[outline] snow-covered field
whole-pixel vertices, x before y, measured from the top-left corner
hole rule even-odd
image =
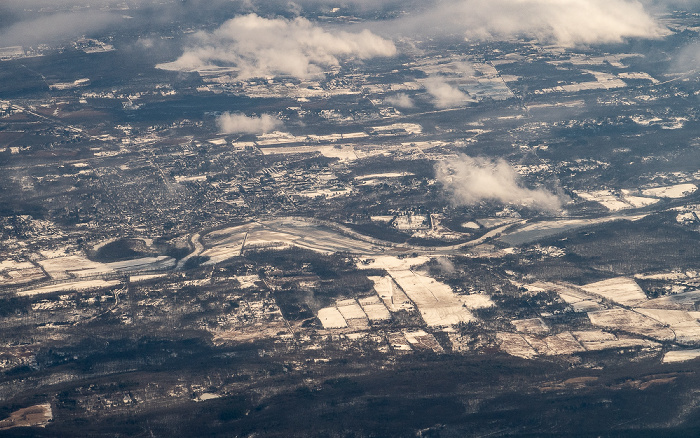
[[[114,286],[120,284],[120,280],[113,280],[109,281],[101,280],[86,280],[84,281],[80,281],[61,283],[24,291],[17,292],[17,296],[31,296],[63,291],[98,289]]]
[[[643,218],[646,215],[637,215],[631,216],[617,215],[591,219],[564,219],[538,222],[529,224],[515,230],[506,232],[498,239],[510,245],[520,245],[546,237],[554,235],[586,226],[600,224],[617,220],[624,220],[635,221]]]
[[[500,345],[501,349],[510,355],[527,359],[532,359],[538,355],[537,351],[524,339],[522,335],[514,333],[502,332],[497,333],[496,338]]]
[[[38,262],[51,277],[58,280],[79,277],[86,277],[117,273],[118,272],[128,272],[150,270],[162,270],[169,269],[175,266],[175,259],[166,256],[148,257],[122,261],[109,263],[104,263],[94,262],[79,254],[71,255],[47,259],[42,260]]]
[[[643,309],[639,308],[635,310],[668,326],[676,334],[676,342],[683,344],[696,344],[700,343],[700,324],[697,319],[686,311],[680,310],[654,309]]]
[[[363,310],[357,302],[357,301],[353,299],[343,300],[336,303],[336,307],[346,321],[352,319],[366,319],[367,317]]]
[[[603,297],[611,301],[627,306],[632,306],[640,304],[648,300],[644,292],[633,279],[622,277],[618,277],[584,285],[581,288],[589,293]]]
[[[318,313],[318,317],[322,324],[324,328],[328,329],[332,329],[343,328],[347,327],[347,323],[340,312],[336,307],[329,307],[320,309]]]
[[[390,276],[379,277],[371,276],[367,278],[374,282],[374,289],[379,297],[383,301],[385,306],[392,312],[396,312],[402,310],[410,311],[414,309],[414,305],[402,290],[398,286]]]
[[[150,280],[155,279],[166,277],[168,274],[163,273],[161,274],[148,274],[132,276],[129,277],[129,282],[134,283],[141,282]]]
[[[586,350],[583,347],[570,332],[563,332],[555,335],[547,336],[541,336],[518,333],[499,332],[496,336],[501,348],[507,353],[515,356],[529,359],[539,355],[551,356],[572,354]]]
[[[682,350],[668,351],[664,356],[662,360],[663,363],[671,363],[682,362],[695,359],[700,357],[700,349],[693,349],[691,350]]]
[[[695,290],[661,297],[649,300],[640,306],[644,308],[672,309],[687,310],[695,310],[695,302],[700,301],[700,290]]]
[[[593,325],[609,329],[622,331],[662,341],[671,341],[675,339],[675,334],[672,330],[655,320],[639,313],[630,310],[618,308],[602,310],[587,313],[588,317]]]
[[[390,256],[379,256],[372,261],[365,267],[385,269],[413,303],[415,304],[424,320],[428,326],[447,326],[459,323],[472,321],[476,318],[467,310],[464,302],[459,295],[455,294],[449,286],[439,282],[434,279],[411,270],[413,266],[422,264],[428,261],[429,257],[422,257],[401,259]],[[479,303],[469,303],[487,307],[483,301]]]
[[[544,322],[541,318],[533,318],[529,319],[514,320],[510,322],[515,326],[516,330],[523,333],[532,334],[545,334],[549,332],[549,328]]]
[[[586,331],[573,331],[572,333],[585,349],[591,351],[595,351],[608,349],[632,347],[646,347],[657,348],[660,346],[658,343],[644,339],[623,335],[617,336],[611,333],[600,330],[588,330]]]
[[[428,349],[433,351],[436,353],[442,353],[444,350],[432,334],[426,332],[423,330],[419,329],[414,331],[404,330],[404,336],[410,345],[415,349]]]
[[[683,183],[685,184],[680,184],[669,186],[653,188],[643,190],[642,193],[647,196],[659,197],[666,198],[672,198],[672,199],[685,197],[693,193],[698,189],[695,184],[687,183]]]
[[[328,254],[336,252],[352,252],[364,254],[374,254],[382,252],[374,244],[345,235],[326,227],[294,219],[277,219],[265,222],[254,222],[211,232],[204,237],[207,248],[201,255],[209,257],[208,264],[214,264],[240,255],[245,242],[245,248],[294,246]]]
[[[372,297],[360,298],[358,301],[370,321],[385,321],[390,319],[391,317],[390,313],[377,295]]]

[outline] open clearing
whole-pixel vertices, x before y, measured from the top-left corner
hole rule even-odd
[[[604,310],[589,312],[588,316],[592,324],[598,326],[609,329],[623,331],[639,335],[661,341],[671,341],[675,339],[675,334],[672,330],[655,320],[639,313],[625,309],[619,308]]]
[[[123,272],[146,271],[153,271],[169,269],[175,266],[175,259],[165,256],[140,258],[136,259],[107,263],[94,262],[81,255],[71,255],[42,260],[38,262],[43,268],[53,279],[58,280],[79,277],[89,277]]]
[[[358,301],[370,321],[385,321],[391,319],[390,313],[377,295],[372,297],[360,298]]]
[[[367,265],[362,265],[371,268],[377,268],[386,270],[396,283],[416,306],[427,325],[432,327],[439,326],[447,326],[474,320],[475,318],[467,308],[468,303],[473,307],[489,307],[493,303],[483,295],[477,300],[470,300],[456,294],[452,291],[451,287],[412,270],[413,266],[426,263],[429,259],[428,257],[407,258],[403,259],[390,256],[382,256],[374,259]]]
[[[547,221],[542,221],[529,224],[517,229],[503,233],[499,240],[509,245],[515,246],[524,244],[568,231],[587,226],[600,224],[617,220],[624,220],[635,221],[643,218],[646,215],[637,215],[633,216],[617,215],[591,219],[563,219]]]
[[[0,422],[0,430],[5,430],[20,427],[41,427],[45,426],[53,419],[53,415],[50,403],[46,403],[17,410]]]
[[[623,335],[617,336],[611,333],[600,330],[589,330],[585,331],[573,331],[572,334],[581,344],[587,350],[594,351],[619,348],[636,347],[645,347],[658,348],[661,344],[647,340]]]
[[[665,354],[662,360],[663,363],[671,363],[682,362],[695,359],[700,357],[700,349],[693,349],[691,350],[682,350],[670,351]]]
[[[381,277],[375,276],[371,276],[367,278],[374,282],[374,289],[378,296],[383,301],[385,306],[392,312],[397,312],[401,310],[412,311],[415,307],[408,297],[398,286],[390,276],[385,276]]]
[[[414,331],[404,331],[404,335],[406,339],[409,343],[415,349],[431,350],[436,353],[441,353],[445,351],[440,345],[433,335],[424,331],[419,329]]]
[[[208,264],[214,264],[238,256],[247,248],[256,248],[294,246],[328,254],[338,252],[347,252],[363,254],[377,254],[382,253],[383,249],[372,243],[342,234],[337,231],[325,226],[295,219],[278,219],[264,222],[254,222],[211,232],[204,237],[204,242],[207,249],[200,255],[209,257]]]
[[[527,359],[531,359],[537,356],[538,354],[524,338],[520,334],[504,332],[500,332],[495,336],[500,345],[501,349],[510,355]]]
[[[644,308],[674,309],[685,310],[695,310],[695,303],[700,301],[700,290],[696,290],[665,296],[650,300],[640,306]]]
[[[101,280],[83,280],[85,281],[80,281],[61,283],[24,291],[17,292],[17,296],[31,296],[64,291],[77,291],[93,289],[98,289],[110,287],[120,284],[120,280],[113,280],[109,281]]]
[[[331,329],[346,328],[347,324],[343,316],[337,308],[333,307],[329,307],[318,310],[318,317],[322,324],[325,329]]]
[[[533,318],[529,319],[514,320],[510,322],[515,326],[516,330],[523,333],[532,334],[545,334],[549,332],[549,328],[547,326],[541,318]]]
[[[673,330],[676,336],[676,342],[683,344],[696,344],[700,343],[700,324],[697,319],[686,311],[680,310],[654,309],[640,309],[635,310],[668,326]]]
[[[588,292],[600,296],[616,303],[627,306],[634,306],[645,302],[647,298],[644,292],[633,279],[622,277],[618,277],[584,285],[580,288]]]
[[[680,198],[687,196],[693,193],[699,188],[694,184],[687,183],[685,184],[679,184],[670,186],[646,189],[642,193],[647,196],[660,197],[665,198],[669,198],[673,199]]]
[[[364,319],[368,318],[358,303],[353,299],[339,301],[336,305],[339,311],[342,315],[345,320],[356,319]]]
[[[575,312],[586,312],[598,310],[604,309],[600,303],[601,299],[599,296],[592,295],[579,287],[573,285],[562,283],[540,282],[535,282],[531,286],[544,290],[548,290],[555,291],[563,301],[570,305]]]

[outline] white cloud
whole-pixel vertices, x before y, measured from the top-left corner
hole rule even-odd
[[[268,114],[264,114],[258,117],[249,117],[242,114],[229,113],[227,112],[217,118],[217,124],[223,134],[261,134],[270,132],[282,126],[282,122],[277,118]]]
[[[427,92],[432,96],[434,105],[439,108],[447,108],[461,106],[469,102],[474,101],[468,95],[439,77],[431,77],[423,81],[423,84]]]
[[[669,72],[673,74],[680,74],[692,77],[696,77],[700,76],[700,42],[693,42],[680,49],[677,53],[674,54],[670,64]]]
[[[239,79],[282,75],[303,79],[323,76],[324,69],[340,64],[340,58],[353,57],[364,59],[381,56],[392,56],[397,52],[393,42],[380,37],[367,30],[356,33],[341,31],[331,32],[313,24],[305,18],[287,19],[267,19],[254,14],[250,14],[230,19],[212,33],[200,32],[195,35],[192,46],[186,49],[182,56],[172,63],[158,66],[162,68],[187,71],[215,67],[236,67]]]
[[[64,42],[118,23],[123,20],[120,15],[97,11],[81,11],[77,12],[69,12],[44,15],[20,21],[0,30],[0,45],[8,46],[15,45],[22,45],[49,44],[57,42]]]
[[[543,211],[559,211],[566,198],[562,195],[556,195],[544,189],[529,189],[522,186],[520,181],[519,174],[503,159],[494,160],[479,157],[475,158],[461,154],[457,160],[440,162],[436,164],[436,178],[442,185],[449,195],[452,202],[457,205],[469,205],[478,203],[482,201],[495,201],[506,204],[518,205]]]
[[[669,34],[668,29],[652,16],[643,3],[636,0],[435,0],[435,4],[425,12],[413,15],[393,23],[400,32],[461,33],[470,39],[483,40],[499,40],[515,38],[532,38],[544,43],[554,43],[565,46],[620,42],[632,38],[659,38]]]
[[[400,93],[395,95],[386,97],[384,100],[386,104],[391,105],[395,107],[402,108],[412,108],[415,106],[413,101],[406,93]]]

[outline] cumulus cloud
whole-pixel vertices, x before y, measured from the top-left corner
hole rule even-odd
[[[632,38],[659,38],[669,34],[669,30],[651,15],[643,3],[636,0],[435,0],[435,5],[422,13],[412,15],[394,23],[403,33],[420,31],[439,33],[463,33],[468,39],[487,40],[499,40],[515,38],[532,38],[543,42],[569,46],[620,42]]]
[[[385,103],[399,108],[412,108],[415,106],[413,101],[406,93],[400,93],[392,96],[389,96],[384,99]]]
[[[563,195],[556,195],[542,188],[530,189],[522,186],[518,173],[503,159],[494,160],[478,157],[474,158],[461,154],[457,160],[440,162],[436,164],[436,178],[442,185],[449,195],[453,203],[457,205],[469,205],[478,203],[482,201],[495,201],[506,204],[518,205],[543,211],[553,212],[560,210],[565,199]]]
[[[231,113],[226,112],[217,118],[217,124],[223,134],[261,134],[270,132],[282,126],[282,122],[277,118],[268,114],[264,114],[258,117],[252,116],[250,117],[243,114]]]
[[[473,101],[468,95],[455,86],[452,85],[442,78],[438,77],[432,77],[424,80],[423,84],[427,92],[432,96],[434,105],[439,108],[447,108],[461,106],[468,102]]]
[[[239,79],[276,76],[289,76],[301,79],[323,76],[324,69],[339,65],[341,58],[350,57],[365,59],[381,56],[393,56],[396,52],[396,48],[392,41],[380,37],[367,30],[356,33],[341,31],[331,32],[313,24],[305,18],[287,19],[267,19],[254,14],[249,14],[230,19],[213,32],[199,32],[194,36],[193,43],[176,61],[158,67],[176,70],[192,71],[204,68],[221,67],[236,67]]]

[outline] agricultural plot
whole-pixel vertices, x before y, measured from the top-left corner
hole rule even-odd
[[[585,291],[602,297],[619,304],[629,306],[639,305],[647,300],[646,294],[633,279],[623,277],[619,277],[588,284],[581,287]]]
[[[336,307],[328,307],[320,309],[318,313],[318,317],[322,324],[325,329],[334,329],[345,328],[348,326],[343,316],[340,312]]]
[[[470,295],[458,295],[459,299],[467,309],[472,309],[470,310],[479,309],[493,307],[494,303],[488,295],[480,294],[472,294]]]
[[[557,86],[534,91],[535,94],[562,93],[573,93],[590,90],[594,90],[622,88],[626,87],[627,85],[623,80],[609,73],[593,71],[586,71],[595,76],[596,80],[592,81]]]
[[[129,277],[129,282],[132,283],[142,282],[151,280],[161,278],[167,277],[168,274],[163,273],[161,274],[148,274],[132,276]]]
[[[348,326],[347,322],[345,322],[345,319],[338,309],[334,307],[325,307],[318,311],[318,318],[325,329],[331,329],[344,328]]]
[[[624,215],[616,215],[592,219],[567,219],[544,221],[529,224],[517,229],[503,233],[499,240],[509,245],[514,246],[522,245],[531,242],[568,231],[574,230],[585,226],[596,225],[622,219],[632,221],[642,219],[645,215],[626,216]]]
[[[645,315],[658,321],[662,324],[669,326],[670,329],[674,331],[676,338],[676,342],[683,344],[696,344],[700,343],[700,324],[697,319],[686,311],[680,310],[654,309],[641,309],[634,309]]]
[[[0,272],[5,271],[15,271],[34,268],[34,264],[28,261],[16,261],[11,259],[8,259],[0,261]]]
[[[455,294],[449,286],[434,279],[411,270],[412,265],[422,264],[428,261],[429,257],[419,257],[411,259],[401,259],[389,256],[381,256],[370,262],[367,267],[385,269],[396,284],[402,289],[405,294],[416,306],[427,325],[433,327],[453,325],[462,322],[468,322],[475,319],[468,309],[489,307],[493,304],[488,297],[481,295],[462,296]],[[391,302],[389,302],[378,292],[390,309]]]
[[[14,412],[7,418],[1,421],[0,422],[0,430],[6,430],[18,427],[42,427],[48,425],[53,418],[52,408],[49,403],[27,407]]]
[[[542,290],[551,290],[556,292],[563,301],[570,305],[575,312],[587,312],[604,309],[600,303],[601,299],[597,296],[593,296],[577,287],[558,283],[540,282],[532,283],[532,287],[538,288]]]
[[[549,328],[544,322],[541,318],[533,318],[529,319],[514,320],[510,322],[513,324],[518,332],[530,334],[537,334],[541,335],[549,333]]]
[[[41,268],[36,267],[32,266],[33,267],[16,270],[7,271],[5,275],[0,275],[0,284],[9,285],[19,285],[46,278],[46,276]]]
[[[381,253],[382,249],[371,243],[344,235],[336,231],[323,226],[294,219],[281,219],[262,222],[255,222],[212,232],[203,237],[207,249],[200,254],[209,258],[207,264],[214,264],[240,255],[245,249],[293,246],[327,254],[338,252],[347,252],[363,254],[374,254]]]
[[[58,280],[78,276],[85,276],[105,274],[110,272],[111,270],[101,263],[93,262],[82,256],[78,255],[67,256],[47,259],[38,262],[51,278]]]
[[[369,329],[369,322],[386,321],[391,319],[391,315],[378,296],[360,298],[359,303],[354,299],[348,299],[336,301],[335,306],[321,309],[318,313],[318,317],[325,329],[334,329],[349,328],[362,331]]]
[[[696,309],[695,303],[700,301],[700,290],[696,290],[670,295],[664,296],[650,300],[639,306],[645,308],[671,309],[686,310],[691,311]]]
[[[348,327],[358,330],[365,330],[369,328],[368,324],[369,324],[368,318],[358,303],[353,299],[349,300],[343,300],[336,303],[337,308],[347,323]]]
[[[404,331],[404,335],[406,339],[409,343],[415,349],[431,350],[436,353],[441,353],[445,351],[432,334],[428,333],[423,330],[416,330],[414,331]]]
[[[647,197],[637,196],[633,195],[631,191],[627,190],[621,190],[620,193],[610,190],[601,190],[588,192],[575,191],[576,195],[585,200],[599,203],[610,211],[619,211],[628,209],[645,207],[659,202],[659,199],[651,196]]]
[[[663,363],[671,363],[682,362],[692,360],[700,357],[700,349],[693,349],[691,350],[682,350],[668,351],[664,356],[662,360]]]
[[[546,337],[544,340],[547,346],[550,355],[566,355],[584,351],[584,348],[569,331]]]
[[[524,339],[522,335],[514,333],[500,332],[495,335],[501,349],[510,355],[527,359],[532,359],[538,355],[537,351]]]
[[[637,274],[634,276],[636,279],[647,280],[671,280],[669,281],[678,280],[683,280],[688,278],[687,274],[683,272],[679,272],[667,272],[644,274]]]
[[[598,190],[600,191],[586,192],[574,192],[581,198],[590,201],[596,202],[602,205],[610,211],[618,211],[632,208],[632,205],[629,204],[620,199],[616,194],[609,190]]]
[[[358,303],[353,298],[348,300],[344,300],[336,302],[336,306],[340,312],[346,320],[353,319],[364,319],[368,318]]]
[[[390,313],[379,297],[380,296],[373,296],[359,299],[358,301],[370,321],[374,322],[377,321],[386,321],[392,318],[391,317]]]
[[[388,310],[392,312],[397,312],[401,310],[411,311],[415,308],[413,304],[403,291],[398,286],[390,276],[379,277],[377,276],[370,276],[369,278],[374,284],[374,289]]]
[[[527,343],[537,355],[551,356],[564,355],[585,351],[583,347],[573,336],[570,332],[564,332],[550,336],[542,336],[523,334],[515,334],[499,333],[497,339],[509,340],[510,345],[502,342],[501,348],[508,353],[520,357],[525,357],[530,354],[528,350],[524,350],[520,339]]]
[[[630,195],[625,195],[623,198],[625,202],[629,204],[634,208],[640,208],[655,204],[659,202],[659,198],[647,197],[636,196]]]
[[[661,344],[647,340],[623,335],[617,336],[611,333],[600,330],[589,330],[585,331],[573,331],[572,334],[587,351],[597,351],[609,349],[614,349],[634,347],[658,348]]]
[[[431,278],[416,273],[410,270],[393,270],[388,272],[406,294],[415,304],[424,320],[428,326],[446,326],[471,321],[475,319],[454,293],[449,286],[442,284]]]
[[[80,255],[72,255],[68,256],[46,259],[38,262],[52,278],[58,280],[79,277],[89,277],[109,274],[113,274],[119,272],[128,272],[150,270],[163,270],[173,268],[176,263],[175,259],[165,256],[140,258],[116,262],[106,263],[93,262]]]
[[[545,341],[544,337],[528,335],[526,334],[521,334],[522,338],[536,351],[538,355],[549,355],[550,353],[549,347]]]
[[[619,308],[603,310],[588,312],[588,317],[593,325],[613,330],[631,333],[661,341],[670,341],[675,339],[675,335],[673,331],[657,321],[639,313],[625,309]]]
[[[410,344],[402,332],[392,332],[387,334],[387,339],[391,347],[394,351],[398,351],[407,352],[413,350]]]
[[[62,283],[51,285],[29,290],[17,292],[17,296],[31,296],[64,291],[78,291],[111,287],[120,284],[120,280],[113,280],[109,281],[101,280],[86,280],[82,281],[78,281]]]
[[[147,257],[117,262],[107,263],[104,265],[109,269],[116,272],[122,272],[172,269],[176,264],[176,260],[167,256],[159,256],[157,257]]]
[[[680,184],[669,186],[646,189],[642,191],[643,195],[656,197],[669,198],[674,199],[683,197],[688,196],[698,190],[697,185],[689,183]]]

